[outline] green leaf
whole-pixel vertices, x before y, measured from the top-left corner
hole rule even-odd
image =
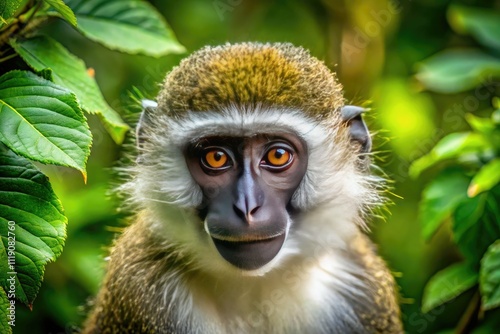
[[[419,207],[419,219],[422,225],[422,234],[425,239],[430,239],[445,219],[449,217],[458,205],[467,197],[466,192],[469,179],[459,170],[444,170],[426,186],[422,194],[422,198]]]
[[[495,96],[492,100],[492,104],[495,109],[492,114],[492,119],[495,124],[500,124],[500,98],[496,97]]]
[[[465,118],[468,123],[474,131],[487,135],[491,134],[495,127],[491,118],[484,118],[478,117],[472,114],[467,114],[466,113]]]
[[[470,153],[481,152],[492,149],[491,145],[487,139],[479,133],[465,132],[456,132],[443,137],[428,154],[414,161],[409,168],[409,173],[411,177],[416,178],[425,170],[444,160],[456,158]]]
[[[15,306],[13,306],[14,308],[14,314],[11,315],[11,311],[9,310],[10,304],[9,300],[4,290],[0,288],[0,332],[3,333],[8,334],[12,334],[12,328],[9,324],[9,321],[13,321],[8,317],[13,316],[15,321]]]
[[[61,203],[54,193],[47,177],[27,160],[0,146],[0,234],[2,241],[0,245],[0,285],[7,291],[11,288],[8,280],[12,275],[15,279],[15,295],[17,299],[30,306],[35,298],[41,285],[45,266],[49,262],[53,261],[61,254],[66,236],[66,220]],[[12,259],[11,250],[14,250],[15,255]],[[15,245],[11,245],[15,237]]]
[[[500,240],[496,240],[487,250],[481,261],[480,276],[480,288],[482,299],[482,305],[485,310],[489,310],[500,306]]]
[[[500,97],[496,97],[496,96],[492,98],[492,104],[495,109],[500,109]]]
[[[500,239],[500,213],[499,202],[500,194],[496,194],[500,188],[494,188],[490,191],[472,198],[468,198],[461,203],[456,209],[453,218],[453,236],[458,247],[467,259],[472,263],[479,263],[489,245],[493,243],[496,239]]]
[[[85,118],[78,104],[75,95],[63,88],[30,72],[24,71],[11,71],[0,77],[0,140],[18,154],[40,162],[72,167],[80,171],[86,179],[85,165],[90,152],[92,138]]]
[[[450,6],[448,13],[448,20],[453,29],[459,33],[468,33],[477,39],[479,42],[485,46],[494,48],[500,51],[500,14],[491,9],[487,9],[459,6]]]
[[[469,197],[473,197],[477,195],[482,192],[489,190],[500,182],[500,158],[496,158],[488,163],[482,167],[478,173],[474,176],[470,184],[467,192]]]
[[[500,76],[500,59],[491,56],[476,50],[445,50],[427,59],[418,65],[416,77],[425,87],[436,92],[443,93],[457,93],[471,89],[482,83],[485,79],[489,79]]]
[[[434,308],[450,301],[477,284],[478,280],[478,273],[466,263],[458,263],[450,266],[435,274],[427,284],[424,290],[422,305],[422,312],[428,312]]]
[[[38,72],[49,67],[53,72],[53,77],[55,83],[67,88],[75,93],[85,111],[98,114],[104,122],[105,127],[116,143],[121,143],[123,140],[128,127],[122,120],[116,111],[113,110],[105,101],[94,78],[89,75],[83,61],[72,54],[60,44],[56,41],[46,36],[38,36],[24,40],[11,40],[10,44],[23,59],[34,69]]]
[[[20,6],[23,0],[10,0],[6,1],[1,1],[0,4],[0,27],[1,27],[5,24],[7,19],[11,18],[15,14],[17,10]]]
[[[41,77],[47,80],[52,82],[54,81],[53,74],[52,70],[49,68],[47,68],[40,71],[37,71],[36,74]]]
[[[71,8],[66,5],[63,0],[43,0],[47,3],[59,13],[67,22],[76,27],[77,23],[77,20],[75,15]]]
[[[492,115],[492,119],[495,124],[500,124],[500,109],[498,109],[494,111]]]
[[[185,51],[184,47],[178,43],[173,33],[161,15],[148,2],[137,0],[68,0],[68,4],[76,14],[78,22],[77,30],[90,39],[100,43],[109,48],[133,54],[143,54],[158,57],[171,53],[181,53]]]

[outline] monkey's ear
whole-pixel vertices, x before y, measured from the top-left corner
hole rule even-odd
[[[139,149],[142,149],[145,139],[145,130],[153,124],[151,118],[151,114],[155,112],[158,104],[152,100],[143,99],[141,102],[143,109],[140,116],[139,120],[136,126],[136,143]]]
[[[362,117],[362,113],[368,110],[361,107],[350,105],[345,105],[341,110],[342,119],[349,125],[350,131],[351,141],[357,141],[361,146],[360,153],[366,153],[370,152],[372,144],[370,135],[367,127]]]

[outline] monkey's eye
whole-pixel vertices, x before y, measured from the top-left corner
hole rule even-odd
[[[264,157],[261,162],[261,165],[272,170],[277,171],[283,171],[287,169],[291,164],[293,160],[293,155],[291,149],[280,146],[275,147],[271,147],[266,153]]]
[[[201,166],[210,171],[222,171],[227,169],[232,166],[231,160],[227,153],[223,150],[219,148],[207,148],[201,155]]]

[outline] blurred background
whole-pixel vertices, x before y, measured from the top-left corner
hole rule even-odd
[[[443,94],[428,91],[415,79],[418,63],[442,50],[450,48],[479,47],[471,36],[457,34],[449,25],[449,9],[451,4],[500,9],[500,1],[472,0],[415,0],[411,1],[365,0],[200,0],[168,1],[150,0],[152,4],[161,12],[188,53],[168,56],[158,59],[142,56],[133,56],[111,51],[82,37],[67,24],[55,21],[45,29],[56,36],[69,50],[83,58],[88,66],[94,68],[96,78],[109,104],[131,121],[138,107],[128,93],[136,87],[145,97],[154,98],[165,74],[189,53],[203,46],[242,41],[286,41],[303,46],[337,72],[349,103],[372,107],[367,117],[370,129],[375,133],[376,162],[393,179],[390,212],[385,219],[372,222],[372,236],[396,277],[401,293],[403,319],[407,333],[435,333],[453,326],[466,306],[467,294],[451,305],[446,305],[425,314],[420,311],[423,288],[430,277],[439,270],[461,258],[452,241],[446,224],[428,243],[421,236],[421,225],[418,220],[418,202],[426,179],[432,178],[432,172],[417,180],[408,177],[410,162],[426,153],[447,133],[469,129],[462,117],[467,112],[480,112],[490,106],[490,98],[470,100],[471,93]],[[113,195],[113,188],[119,181],[113,169],[123,157],[124,148],[114,144],[97,119],[89,117],[94,140],[88,167],[88,184],[84,185],[80,174],[69,169],[43,166],[43,170],[49,175],[57,195],[61,198],[69,220],[66,246],[60,258],[47,266],[43,285],[31,311],[23,306],[18,306],[15,333],[68,333],[77,328],[84,318],[88,299],[97,292],[104,270],[104,259],[115,234],[126,225],[126,215],[118,210],[119,202]]]

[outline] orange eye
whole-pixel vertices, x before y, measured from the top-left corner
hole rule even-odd
[[[204,157],[204,161],[209,168],[217,169],[225,167],[228,161],[228,157],[226,153],[224,151],[215,149],[207,152],[206,153]]]
[[[275,167],[282,167],[288,164],[291,160],[292,156],[290,152],[283,148],[274,148],[270,150],[269,150],[267,154],[266,155],[265,162],[267,162],[270,166]]]

